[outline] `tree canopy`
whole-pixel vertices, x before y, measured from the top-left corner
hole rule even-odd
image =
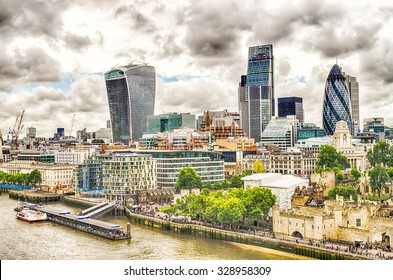
[[[360,178],[362,174],[358,169],[354,167],[354,168],[351,169],[350,172],[351,177],[357,182],[355,183],[358,183]]]
[[[322,145],[318,156],[317,165],[317,169],[326,168],[338,168],[341,170],[345,169],[350,167],[350,164],[347,158],[336,150],[333,146],[329,145]]]
[[[373,192],[378,194],[379,200],[381,200],[381,193],[383,188],[388,181],[389,179],[388,174],[385,168],[378,164],[377,165],[368,171],[369,179],[370,184]]]
[[[19,173],[14,175],[14,174],[7,173],[0,171],[0,181],[4,183],[20,185],[25,186],[31,186],[36,187],[37,185],[42,183],[42,177],[41,173],[38,169],[34,169],[34,170],[28,173]]]
[[[386,166],[391,166],[393,165],[392,160],[393,153],[393,149],[387,142],[383,141],[379,141],[379,142],[375,144],[373,148],[368,150],[366,156],[371,166],[379,165]]]
[[[201,177],[197,174],[195,169],[191,167],[186,167],[181,169],[179,173],[178,178],[175,184],[175,188],[178,192],[182,189],[186,189],[199,188],[203,185]]]
[[[276,201],[276,197],[268,188],[248,188],[246,189],[240,188],[223,191],[212,191],[208,195],[206,191],[198,195],[192,194],[177,200],[174,207],[182,213],[189,216],[212,223],[220,223],[231,227],[235,223],[239,223],[243,221],[251,221],[252,223],[261,221],[267,214]]]
[[[358,197],[357,190],[355,187],[349,186],[336,186],[329,191],[328,194],[329,199],[335,199],[337,194],[344,197],[345,199],[349,199],[352,195],[353,200],[356,201],[357,201]]]
[[[263,173],[267,172],[265,170],[265,168],[260,160],[256,160],[254,163],[253,168],[253,172],[256,173]]]

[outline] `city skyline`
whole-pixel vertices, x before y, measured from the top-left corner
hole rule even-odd
[[[360,124],[364,118],[383,117],[387,125],[393,125],[393,118],[389,113],[393,97],[388,94],[393,88],[393,53],[389,49],[393,39],[390,35],[392,24],[393,5],[388,1],[348,1],[344,3],[333,1],[264,2],[248,1],[241,3],[234,1],[182,1],[169,6],[163,1],[136,2],[120,1],[75,1],[63,3],[56,1],[38,2],[0,1],[0,41],[4,47],[0,51],[0,97],[3,102],[0,117],[0,125],[5,139],[9,129],[13,128],[16,116],[26,109],[24,120],[25,127],[36,127],[38,136],[52,136],[57,127],[64,127],[66,131],[70,131],[73,114],[76,114],[73,135],[80,129],[86,128],[92,132],[104,126],[109,118],[108,102],[105,88],[104,73],[116,65],[124,65],[134,60],[145,61],[156,68],[157,84],[155,114],[166,112],[188,112],[199,115],[208,110],[222,110],[237,111],[237,96],[239,77],[247,72],[247,51],[250,46],[272,44],[274,48],[275,70],[275,97],[298,96],[304,99],[305,122],[314,122],[321,126],[322,114],[321,110],[326,76],[336,61],[350,75],[356,77],[359,84]],[[367,23],[363,20],[365,12],[368,16]]]

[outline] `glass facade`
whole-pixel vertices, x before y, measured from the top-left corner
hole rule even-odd
[[[274,88],[273,63],[273,49],[272,45],[260,45],[260,46],[249,47],[247,72],[247,76],[242,76],[239,86],[238,98],[241,126],[249,138],[254,138],[256,142],[260,141],[262,132],[265,129],[271,118],[275,113]]]
[[[296,117],[299,121],[302,126],[304,123],[303,99],[300,97],[284,97],[282,98],[278,98],[278,116],[281,117],[285,117],[291,115],[295,115]]]
[[[148,151],[138,150],[137,152],[142,155],[145,154],[150,154],[157,162],[157,187],[173,187],[177,180],[181,168],[190,166],[196,170],[197,174],[201,176],[203,182],[210,182],[223,181],[225,176],[224,169],[224,162],[221,158],[220,154],[216,152],[200,151],[190,150],[192,151]]]
[[[130,65],[120,67],[107,72],[105,76],[112,130],[112,142],[121,142],[128,145],[130,141],[139,139],[143,133],[147,131],[147,116],[154,114],[155,94],[155,71],[154,67],[146,65]]]
[[[161,132],[170,131],[181,128],[182,126],[186,126],[195,130],[196,116],[189,113],[169,113],[165,114],[150,116],[147,117],[147,133],[151,134]]]
[[[336,124],[338,121],[342,120],[347,122],[350,131],[353,131],[353,127],[351,113],[351,106],[350,99],[345,77],[339,66],[336,63],[332,68],[329,74],[326,82],[324,98],[323,105],[323,118],[322,122],[326,135],[333,135],[335,130]]]
[[[299,123],[298,119],[294,116],[288,116],[284,118],[273,117],[264,131],[263,131],[261,139],[261,143],[267,145],[271,145],[279,147],[281,150],[285,150],[289,147],[293,147],[297,140],[297,132],[299,127]]]

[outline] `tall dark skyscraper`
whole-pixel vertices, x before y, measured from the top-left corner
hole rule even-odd
[[[351,105],[351,114],[353,122],[353,135],[355,135],[360,132],[360,125],[359,104],[359,85],[357,81],[356,77],[350,76],[351,75],[346,75],[347,88],[349,93]]]
[[[349,130],[353,131],[352,119],[351,114],[351,105],[350,100],[349,93],[347,88],[346,79],[340,67],[336,63],[332,68],[328,76],[326,81],[323,105],[323,111],[322,118],[323,127],[327,135],[333,135],[336,127],[337,122],[343,120],[347,122]]]
[[[274,91],[273,58],[273,45],[262,45],[249,48],[247,73],[246,77],[242,76],[239,86],[239,112],[241,116],[241,125],[242,127],[249,137],[254,138],[256,142],[261,140],[261,134],[268,124],[271,118],[275,113]]]
[[[278,98],[278,116],[281,117],[285,117],[291,115],[295,115],[298,120],[299,120],[300,126],[303,126],[304,122],[304,118],[303,99],[300,97],[284,97],[282,98]]]
[[[153,66],[134,64],[114,68],[105,73],[105,78],[107,91],[112,131],[112,138],[113,142],[122,142],[127,145],[133,140],[139,140],[142,136],[143,132],[147,132],[147,116],[154,114],[156,80],[155,79],[155,70]]]

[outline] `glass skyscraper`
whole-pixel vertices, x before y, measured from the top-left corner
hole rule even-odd
[[[155,77],[155,71],[154,67],[146,65],[131,64],[129,65],[115,68],[105,73],[105,78],[107,91],[112,131],[112,142],[121,142],[127,145],[132,141],[141,138],[143,133],[147,131],[147,116],[154,114],[156,78]]]
[[[249,137],[253,138],[258,142],[261,138],[261,134],[268,124],[271,118],[275,113],[274,90],[273,61],[273,49],[272,45],[260,45],[260,46],[249,47],[247,74],[245,79],[243,75],[239,88],[239,109],[241,116],[241,125]]]
[[[295,115],[298,120],[299,120],[301,127],[304,123],[304,116],[303,103],[303,99],[300,97],[284,97],[282,98],[278,98],[278,116],[280,117],[284,117],[292,115]]]
[[[353,132],[353,126],[351,114],[351,106],[349,94],[347,87],[346,80],[345,76],[338,65],[336,63],[332,68],[327,78],[325,89],[323,105],[323,114],[322,119],[323,127],[327,135],[333,135],[336,127],[336,122],[343,120],[347,122],[349,130]]]

